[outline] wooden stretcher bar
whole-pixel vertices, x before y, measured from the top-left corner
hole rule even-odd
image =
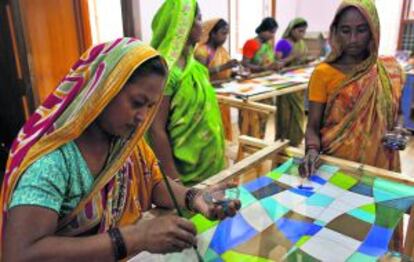
[[[248,101],[258,101],[283,95],[303,91],[307,89],[308,83],[303,83],[305,84],[300,84],[278,90],[267,92],[260,94],[250,96],[245,99]]]

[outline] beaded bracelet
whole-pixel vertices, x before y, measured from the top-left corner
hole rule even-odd
[[[196,196],[197,196],[200,191],[200,190],[193,188],[191,188],[186,192],[185,197],[185,206],[188,210],[192,212],[196,212],[197,210],[194,209],[194,200]]]
[[[120,228],[112,228],[108,230],[108,234],[110,237],[112,243],[114,255],[114,257],[116,261],[121,260],[127,257],[127,249],[121,233],[119,229]]]

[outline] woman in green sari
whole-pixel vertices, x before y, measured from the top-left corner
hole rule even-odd
[[[166,60],[170,69],[169,77],[161,106],[150,131],[150,136],[153,148],[165,171],[171,178],[178,179],[186,185],[196,184],[217,173],[225,167],[225,154],[224,132],[219,108],[214,89],[209,82],[209,73],[206,67],[194,59],[193,52],[195,44],[199,41],[202,33],[201,16],[196,0],[166,0],[155,16],[152,24],[153,34],[151,45],[159,51]]]
[[[276,139],[289,139],[292,146],[298,146],[302,141],[304,137],[304,124],[305,120],[304,97],[303,91],[277,97],[277,126]],[[283,61],[284,65],[290,66],[294,66],[302,64],[306,61],[307,48],[303,38],[306,32],[307,22],[302,18],[296,18],[290,22],[281,39],[276,46],[275,51],[277,56]]]

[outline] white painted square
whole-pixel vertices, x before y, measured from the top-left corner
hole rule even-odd
[[[348,204],[354,208],[355,208],[369,204],[374,202],[374,199],[371,197],[348,191],[347,192],[339,197],[339,200]]]
[[[312,218],[317,219],[325,209],[324,207],[315,206],[307,205],[306,203],[302,203],[294,208],[293,211],[302,215]]]
[[[332,220],[341,215],[345,213],[343,212],[345,211],[333,208],[325,208],[317,218],[317,220],[320,220],[326,223],[328,223],[332,221]]]
[[[213,236],[217,228],[217,226],[215,226],[197,236],[197,244],[200,254],[205,254],[211,242]]]
[[[358,249],[361,244],[361,242],[326,228],[324,228],[316,234],[301,247],[301,249],[310,255],[322,261],[344,261],[348,258]]]
[[[260,203],[261,202],[257,202],[243,209],[239,211],[243,217],[257,232],[261,232],[273,224],[273,222],[269,217],[269,216]]]
[[[343,189],[333,185],[329,183],[326,183],[317,190],[317,193],[323,194],[334,198],[337,198],[350,191],[347,191]]]
[[[290,209],[293,209],[306,201],[307,197],[300,195],[297,194],[287,190],[284,191],[275,195],[276,196],[272,197],[284,206]]]

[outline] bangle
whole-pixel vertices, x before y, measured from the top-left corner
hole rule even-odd
[[[113,249],[114,257],[116,261],[121,260],[127,257],[127,249],[121,233],[119,229],[120,228],[112,228],[108,230],[108,234],[111,240],[112,245]]]
[[[193,188],[191,188],[186,192],[185,197],[185,206],[188,210],[192,212],[196,212],[198,210],[195,210],[194,205],[194,200],[196,196],[197,196],[200,191],[200,190]]]

